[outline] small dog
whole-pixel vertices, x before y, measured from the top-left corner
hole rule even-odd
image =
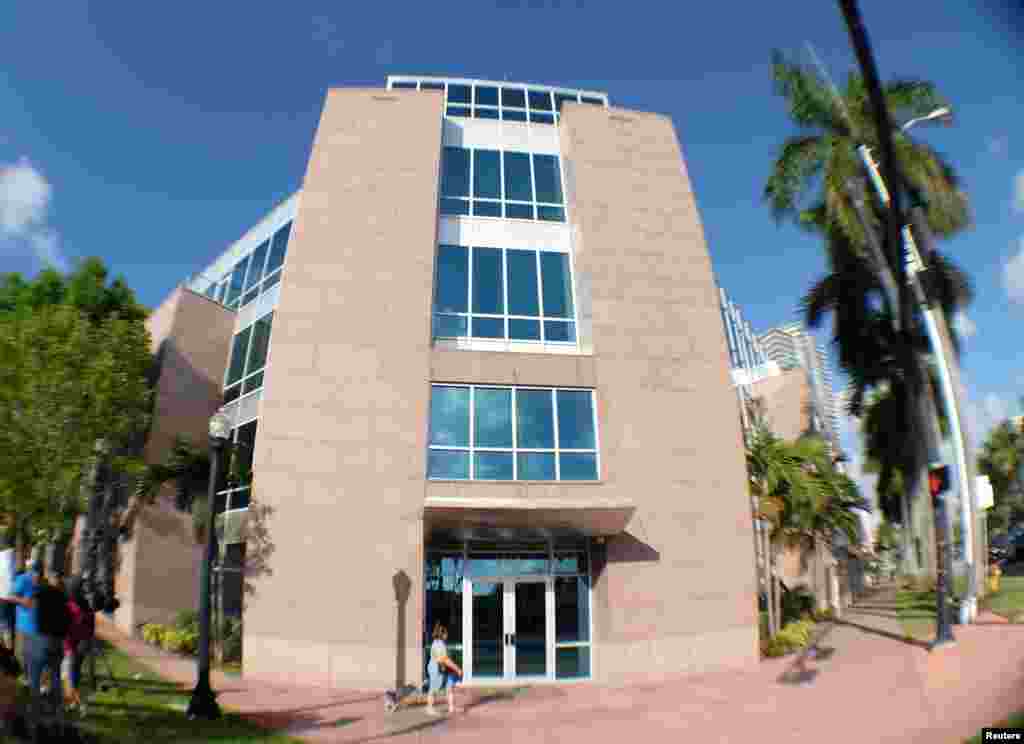
[[[426,691],[426,684],[421,688],[411,685],[407,685],[400,688],[389,690],[385,692],[385,711],[389,713],[396,711],[402,706],[412,704],[416,702],[422,702],[422,697]]]

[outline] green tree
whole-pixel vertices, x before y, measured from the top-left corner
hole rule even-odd
[[[107,285],[106,271],[97,259],[89,259],[67,278],[52,270],[42,271],[32,282],[12,273],[0,279],[0,509],[10,521],[53,535],[63,530],[82,507],[82,477],[94,459],[97,440],[121,445],[139,437],[148,419],[150,396],[148,377],[152,363],[149,336],[144,324],[145,313],[121,279]]]
[[[906,354],[907,344],[920,353],[929,349],[921,322],[908,323],[903,336],[894,329],[895,308],[891,308],[882,282],[887,266],[878,266],[849,190],[874,193],[856,151],[862,143],[878,151],[877,133],[863,78],[851,73],[842,91],[833,88],[813,70],[774,53],[772,68],[777,93],[785,100],[791,120],[802,131],[784,142],[765,185],[765,196],[777,220],[789,219],[822,238],[828,267],[826,275],[811,287],[802,302],[808,325],[818,327],[831,315],[833,338],[840,364],[851,380],[850,414],[861,416],[866,395],[873,390],[887,389],[889,398],[874,420],[891,445],[875,452],[887,489],[895,482],[892,476],[899,471],[914,499],[924,483],[923,469],[927,462],[921,434],[911,434],[910,390],[928,389],[930,375],[921,367],[916,354]],[[949,163],[934,149],[899,130],[894,135],[896,156],[909,181],[927,198],[927,219],[936,237],[947,237],[969,225],[968,202]],[[900,80],[887,84],[884,91],[890,111],[898,121],[923,116],[946,103],[933,85],[922,80]],[[945,255],[937,252],[930,272],[934,294],[950,322],[954,312],[972,300],[968,277]],[[881,235],[884,216],[881,206],[872,198],[866,208],[867,229]]]
[[[990,531],[997,532],[1004,530],[1013,523],[1024,518],[1024,425],[1008,420],[1002,422],[989,433],[978,456],[978,470],[989,477],[993,490],[994,506],[988,510],[988,522]]]

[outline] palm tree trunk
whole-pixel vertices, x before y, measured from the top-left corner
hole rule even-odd
[[[760,530],[760,536],[758,548],[762,558],[761,564],[761,573],[763,576],[766,595],[766,603],[769,620],[769,635],[772,636],[778,632],[778,628],[777,617],[775,613],[773,578],[771,568],[771,561],[767,533],[763,526]]]

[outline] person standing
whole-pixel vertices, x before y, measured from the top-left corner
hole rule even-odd
[[[69,581],[67,607],[70,618],[70,625],[64,643],[64,649],[67,671],[67,685],[66,698],[69,705],[84,713],[85,708],[82,702],[79,686],[83,661],[90,651],[95,635],[95,616],[83,591],[82,577],[76,576]]]
[[[449,714],[455,713],[454,688],[457,678],[462,677],[462,670],[449,656],[446,642],[449,635],[445,626],[438,621],[433,628],[432,636],[433,640],[430,652],[430,659],[427,669],[429,680],[429,687],[427,697],[426,712],[431,715],[439,715],[434,706],[434,697],[442,689],[446,690]]]

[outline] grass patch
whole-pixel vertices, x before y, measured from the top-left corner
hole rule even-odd
[[[225,713],[220,721],[189,721],[183,712],[189,701],[190,690],[161,678],[141,663],[117,649],[107,645],[107,657],[117,684],[105,692],[98,691],[87,699],[88,713],[80,722],[80,727],[97,738],[104,744],[145,742],[149,744],[187,744],[216,741],[222,744],[298,744],[298,740],[268,731],[234,714]],[[99,664],[100,683],[104,681],[105,665]]]
[[[1024,710],[997,724],[994,724],[990,727],[1011,728],[1024,728]],[[966,744],[982,744],[982,739],[979,731],[979,734],[967,740]]]
[[[999,592],[987,595],[980,603],[982,607],[1013,622],[1024,622],[1024,576],[1009,576],[1003,575],[1000,580],[1000,588]]]
[[[896,610],[904,632],[908,638],[925,641],[934,639],[936,632],[936,597],[933,591],[904,589],[897,592],[896,603]]]

